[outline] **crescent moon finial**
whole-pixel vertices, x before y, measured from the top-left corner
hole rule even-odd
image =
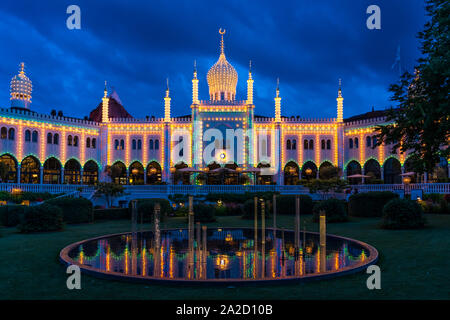
[[[223,31],[221,27],[219,30],[219,34],[223,35],[227,32],[226,31],[224,28]]]

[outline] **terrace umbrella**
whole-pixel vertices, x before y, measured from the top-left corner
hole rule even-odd
[[[179,169],[177,170],[180,172],[187,172],[191,173],[196,172],[203,172],[203,171],[188,167],[185,168]]]
[[[359,174],[355,174],[353,175],[347,176],[347,178],[368,178],[371,176]]]
[[[403,173],[399,175],[401,176],[413,176],[417,173],[413,172],[406,172],[408,173]]]

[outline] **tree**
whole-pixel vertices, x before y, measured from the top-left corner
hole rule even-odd
[[[449,104],[450,80],[450,2],[443,0],[426,0],[426,10],[431,19],[425,24],[423,32],[419,32],[418,37],[421,41],[420,49],[423,55],[418,61],[414,75],[405,72],[398,83],[390,86],[389,91],[393,93],[391,100],[398,102],[398,108],[392,108],[387,111],[387,121],[392,123],[385,125],[377,126],[377,146],[384,144],[392,144],[391,151],[404,153],[408,151],[412,152],[410,160],[415,171],[420,173],[427,172],[431,173],[442,157],[448,160],[450,155],[449,141],[450,137],[450,108]]]
[[[330,192],[337,193],[342,193],[343,191],[348,185],[347,181],[343,180],[338,177],[334,178],[328,179],[302,179],[300,184],[308,188],[310,193],[319,193],[322,199],[325,199]]]
[[[123,194],[124,192],[124,187],[121,185],[109,182],[100,182],[96,187],[95,196],[105,196],[108,208],[109,207],[111,207],[113,198]]]

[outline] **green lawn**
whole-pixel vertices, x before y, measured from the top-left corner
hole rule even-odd
[[[82,275],[82,290],[67,290],[66,285],[67,274],[58,259],[59,251],[68,244],[84,239],[106,234],[129,231],[131,227],[130,221],[112,221],[68,226],[61,232],[26,235],[17,233],[14,228],[0,229],[0,299],[450,299],[450,269],[450,215],[427,215],[429,226],[422,230],[398,231],[377,229],[378,219],[353,219],[346,223],[327,225],[328,232],[361,240],[375,246],[380,252],[379,265],[381,269],[381,290],[367,290],[366,285],[367,276],[364,272],[329,280],[317,281],[299,284],[234,287],[229,288],[212,286],[196,287],[136,284],[97,279],[86,275]],[[209,226],[252,226],[252,221],[242,220],[238,217],[220,217],[217,221]],[[176,227],[185,226],[185,220],[180,218],[171,218],[161,227]],[[293,228],[293,217],[279,216],[278,221],[280,227]],[[318,225],[309,223],[306,229],[318,232]]]

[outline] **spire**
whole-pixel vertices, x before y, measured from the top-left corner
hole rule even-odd
[[[107,82],[105,79],[104,84],[104,97],[107,97]]]
[[[249,62],[249,76],[247,82],[247,104],[253,104],[253,84],[254,80],[252,78],[251,68],[252,66],[251,59]]]
[[[275,121],[277,122],[281,122],[281,98],[279,95],[279,78],[277,78],[277,83],[276,96],[274,100],[275,100]]]
[[[25,66],[24,62],[21,62],[20,65],[20,72],[19,73],[23,75],[25,73],[24,70]]]
[[[226,32],[226,30],[221,28],[219,29],[219,33],[221,36],[221,40],[220,45],[221,55],[223,54],[224,56],[224,38],[223,36]]]
[[[171,112],[171,99],[169,95],[169,80],[167,77],[166,82],[167,84],[166,95],[164,99],[164,121],[166,122],[170,122]]]
[[[342,96],[341,83],[341,79],[339,79],[338,96],[336,100],[337,100],[337,121],[339,122],[343,122],[343,102],[344,98]]]
[[[194,60],[194,72],[192,82],[192,104],[199,104],[198,95],[198,84],[199,80],[197,78],[197,71],[196,60]]]
[[[194,60],[194,71],[193,69],[194,79],[198,78],[197,77],[197,69],[196,60]]]
[[[104,86],[104,96],[102,99],[102,122],[108,122],[109,120],[109,99],[107,95],[108,94],[107,89],[107,82],[105,79]]]

